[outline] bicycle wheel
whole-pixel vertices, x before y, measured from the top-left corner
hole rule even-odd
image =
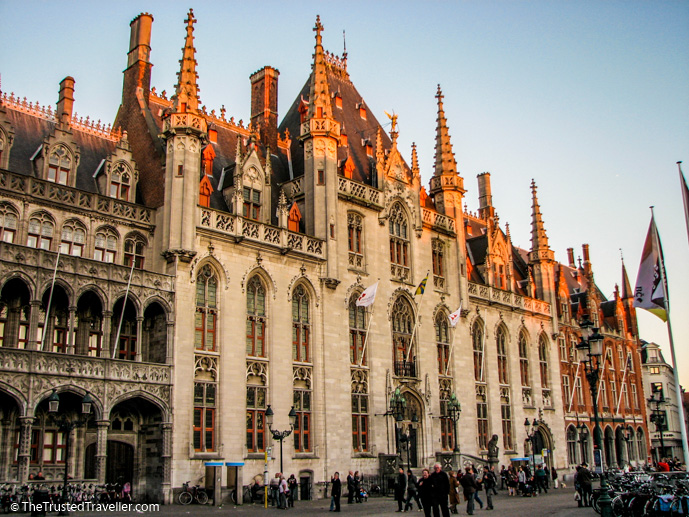
[[[199,504],[207,504],[209,499],[208,494],[204,491],[200,490],[202,491],[198,491],[196,495],[196,499]]]
[[[184,491],[179,494],[178,499],[179,503],[183,505],[189,505],[192,501],[193,498],[191,493],[186,491]]]
[[[622,497],[618,495],[612,500],[611,507],[614,517],[622,517],[625,513],[625,505]]]

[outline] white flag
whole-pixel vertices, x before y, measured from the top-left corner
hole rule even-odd
[[[634,307],[644,309],[659,317],[662,321],[667,322],[667,313],[665,301],[667,295],[661,271],[664,266],[662,248],[653,216],[652,217],[643,251],[636,284]]]
[[[368,307],[374,303],[378,284],[378,281],[376,283],[364,290],[357,300],[355,305],[359,306]]]
[[[454,327],[456,326],[460,318],[462,309],[461,304],[460,304],[459,308],[448,316],[450,321],[451,326]]]

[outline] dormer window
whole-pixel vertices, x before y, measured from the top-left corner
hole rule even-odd
[[[209,141],[213,143],[217,143],[217,130],[211,129],[208,130],[208,135]]]
[[[308,111],[308,106],[306,102],[302,100],[302,101],[299,106],[298,111],[300,115],[300,122],[302,123],[306,121],[306,119]]]
[[[363,143],[364,146],[368,157],[373,157],[373,148],[372,143],[368,140],[364,140]]]
[[[367,120],[367,111],[363,103],[359,103],[357,106],[361,119],[366,120]]]
[[[340,138],[340,146],[347,146],[348,144],[348,138],[346,133],[341,133]]]
[[[131,174],[127,166],[123,163],[118,163],[113,168],[110,185],[109,193],[110,197],[127,201],[129,200],[129,195],[131,184]]]
[[[342,109],[342,98],[338,91],[334,96],[335,104],[336,108]]]
[[[59,145],[50,153],[47,180],[53,182],[64,185],[68,184],[70,174],[72,165],[72,159],[70,154],[64,146]]]
[[[243,187],[243,216],[250,219],[259,220],[261,203],[261,191],[248,187]]]

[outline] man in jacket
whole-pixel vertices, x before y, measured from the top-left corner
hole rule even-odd
[[[419,498],[418,491],[418,482],[411,469],[407,470],[407,497],[405,503],[404,512],[408,511],[412,509],[412,499],[416,500],[419,510],[423,509],[422,508],[422,504]]]
[[[450,487],[449,477],[446,473],[442,471],[440,463],[436,463],[433,468],[434,472],[430,476],[432,484],[433,498],[433,510],[434,516],[437,516],[439,510],[441,512],[443,517],[449,517],[449,504],[448,500]]]
[[[347,504],[353,504],[353,500],[355,493],[355,483],[353,473],[354,472],[350,470],[346,480],[347,484],[348,494]]]
[[[582,501],[585,506],[591,506],[592,490],[592,476],[590,472],[587,467],[587,463],[582,463],[581,467],[578,472],[577,481],[580,487],[582,495]]]
[[[398,508],[397,512],[403,512],[403,505],[405,501],[405,493],[407,489],[407,477],[404,472],[404,470],[401,466],[398,470],[398,474],[395,481],[395,486],[394,491],[395,499],[398,504]]]
[[[464,496],[467,501],[467,506],[466,510],[468,515],[473,515],[474,511],[474,495],[478,486],[474,475],[472,471],[471,467],[466,467],[464,474],[459,481],[462,487]]]
[[[492,498],[494,489],[497,482],[494,472],[491,468],[485,468],[483,472],[482,483],[485,488],[486,498],[487,510],[493,510],[493,505]]]

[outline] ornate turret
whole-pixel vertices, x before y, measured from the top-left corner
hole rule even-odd
[[[554,252],[549,247],[548,240],[544,226],[537,196],[537,186],[532,178],[531,188],[532,192],[532,248],[529,257],[531,262],[550,261],[554,261]]]
[[[434,199],[438,212],[458,219],[462,218],[462,201],[465,191],[463,187],[463,178],[457,173],[457,166],[452,148],[443,106],[443,95],[439,84],[436,95],[438,102],[438,112],[436,134],[435,157],[435,168],[433,177],[431,178],[430,191]]]
[[[193,16],[193,10],[190,8],[186,21],[186,33],[185,44],[183,48],[183,56],[180,62],[181,67],[178,73],[178,81],[176,87],[175,93],[172,98],[173,104],[173,111],[181,113],[188,112],[196,112],[199,106],[198,87],[197,83],[198,75],[196,71],[197,62],[195,58],[195,52],[193,32],[194,28],[193,24],[197,21]]]
[[[321,33],[324,28],[320,21],[320,16],[317,16],[316,24],[313,29],[316,33],[316,43],[315,47],[313,69],[311,79],[308,114],[306,115],[311,119],[332,118],[332,110],[327,77],[326,60],[324,50],[322,44],[322,37]]]

